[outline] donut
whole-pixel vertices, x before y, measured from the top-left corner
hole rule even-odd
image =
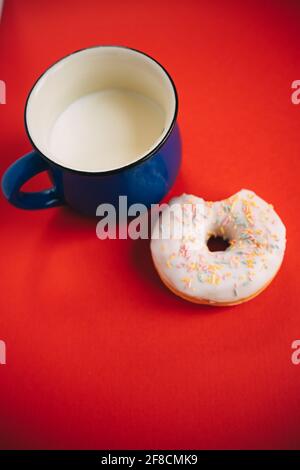
[[[243,189],[231,197],[217,202],[208,202],[196,196],[184,194],[171,200],[160,212],[153,226],[150,245],[153,262],[163,283],[175,294],[191,302],[219,306],[236,305],[249,300],[256,296],[268,286],[280,268],[284,256],[286,241],[286,232],[285,227],[273,207],[250,190]],[[221,237],[228,242],[228,247],[223,251],[210,251],[207,244],[210,237]]]

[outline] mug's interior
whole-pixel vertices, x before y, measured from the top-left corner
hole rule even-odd
[[[176,94],[174,86],[164,69],[154,60],[142,53],[128,48],[115,46],[100,46],[79,51],[66,57],[55,64],[44,73],[33,88],[28,99],[25,114],[27,129],[30,137],[36,147],[46,156],[53,161],[61,165],[75,170],[91,172],[106,171],[116,169],[116,163],[107,161],[104,166],[96,161],[90,159],[84,154],[80,160],[64,162],[60,155],[53,151],[49,143],[49,136],[58,118],[70,105],[83,96],[103,90],[119,89],[139,94],[155,103],[160,108],[163,117],[162,124],[153,137],[149,146],[140,154],[134,156],[132,163],[141,159],[155,149],[164,138],[172,125],[176,112]]]

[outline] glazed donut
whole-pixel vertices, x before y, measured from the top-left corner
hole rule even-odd
[[[279,269],[283,259],[286,242],[284,225],[272,206],[251,191],[243,189],[229,198],[215,202],[207,202],[196,196],[184,194],[171,200],[162,211],[153,228],[151,239],[151,251],[154,264],[162,280],[170,290],[182,298],[196,303],[220,306],[234,305],[247,301],[259,294],[272,280]],[[224,251],[213,252],[208,249],[207,242],[210,237],[221,237],[228,242],[228,248]]]

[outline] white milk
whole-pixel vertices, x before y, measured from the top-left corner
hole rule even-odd
[[[137,93],[118,89],[108,89],[86,95],[80,98],[67,107],[57,119],[49,136],[49,143],[51,154],[55,156],[56,160],[64,165],[92,171],[103,171],[121,167],[129,164],[148,152],[158,139],[164,129],[165,117],[161,107],[149,99]]]

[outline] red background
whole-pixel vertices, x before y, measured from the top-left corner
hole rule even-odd
[[[190,192],[211,200],[227,197],[242,188],[250,188],[273,204],[287,226],[288,242],[285,260],[279,275],[264,293],[249,303],[223,309],[202,307],[180,300],[163,287],[151,264],[148,242],[125,240],[99,241],[95,233],[96,223],[63,208],[32,212],[19,210],[9,205],[1,194],[0,265],[0,336],[7,344],[7,364],[0,367],[0,448],[197,448],[300,448],[300,367],[291,363],[291,342],[300,338],[299,303],[299,158],[300,146],[299,125],[300,107],[291,103],[291,82],[300,78],[300,7],[297,1],[141,1],[65,1],[9,0],[5,5],[0,30],[0,78],[7,83],[7,105],[0,105],[0,172],[30,148],[23,124],[23,109],[27,93],[38,75],[53,62],[74,50],[96,44],[121,44],[141,49],[158,59],[171,73],[179,90],[180,106],[179,119],[183,140],[183,165],[171,195]],[[47,179],[39,178],[30,187],[42,187]]]

